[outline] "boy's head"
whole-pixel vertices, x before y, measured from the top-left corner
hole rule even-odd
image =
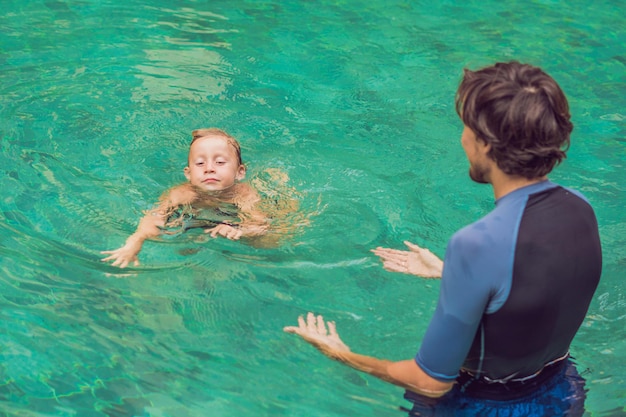
[[[233,148],[236,153],[239,165],[243,165],[241,154],[241,150],[240,145],[236,139],[228,134],[222,130],[217,128],[203,128],[192,131],[192,141],[190,145],[190,151],[191,147],[197,139],[208,136],[220,136],[224,138]]]
[[[211,128],[207,129],[200,129],[192,131],[192,140],[189,151],[188,160],[188,165],[184,170],[184,174],[191,184],[205,191],[218,191],[226,189],[245,177],[246,169],[241,160],[241,152],[239,143],[231,136],[219,129]]]
[[[464,70],[464,75],[456,94],[456,110],[466,126],[475,134],[477,139],[491,146],[487,155],[496,162],[498,166],[504,173],[531,179],[545,176],[565,157],[570,141],[570,134],[573,128],[570,118],[568,102],[563,92],[554,79],[537,67],[513,61],[506,63],[499,63],[476,71]]]

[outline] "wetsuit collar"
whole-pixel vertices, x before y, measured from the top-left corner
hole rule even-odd
[[[509,200],[514,200],[518,198],[541,192],[546,190],[557,186],[558,185],[547,179],[525,186],[521,187],[501,197],[495,201],[496,206],[497,205]]]

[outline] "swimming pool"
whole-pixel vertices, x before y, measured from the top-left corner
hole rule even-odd
[[[459,143],[461,127],[453,108],[453,97],[463,67],[477,68],[497,60],[519,59],[541,66],[559,82],[569,97],[575,126],[569,157],[550,178],[584,192],[597,210],[604,249],[604,274],[587,318],[571,348],[589,389],[586,407],[590,416],[624,415],[626,400],[626,300],[622,278],[626,262],[626,172],[626,118],[624,9],[619,1],[594,2],[593,12],[585,1],[463,2],[342,1],[338,2],[107,0],[9,0],[0,17],[1,113],[0,288],[0,416],[239,416],[243,415],[370,416],[403,415],[403,390],[336,364],[281,330],[309,309],[336,320],[343,339],[356,351],[394,359],[413,357],[434,308],[438,282],[384,272],[369,250],[377,245],[399,247],[406,238],[442,254],[450,234],[492,208],[490,189],[469,182],[465,157]],[[277,249],[260,249],[222,239],[199,242],[197,232],[143,246],[141,267],[121,270],[100,262],[100,251],[118,247],[135,227],[139,217],[166,188],[181,181],[191,129],[218,126],[239,138],[252,177],[268,167],[279,167],[302,194],[302,210],[316,214],[311,224]]]

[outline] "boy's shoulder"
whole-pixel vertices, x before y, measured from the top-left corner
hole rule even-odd
[[[236,188],[234,191],[234,195],[233,202],[237,204],[241,209],[249,208],[253,206],[262,199],[261,198],[257,190],[253,186],[246,182],[236,183]]]
[[[193,201],[197,199],[197,193],[194,189],[192,185],[188,183],[182,183],[167,190],[162,196],[162,200],[167,201],[169,205],[175,206],[180,205],[192,203]]]
[[[256,190],[250,183],[246,182],[240,182],[235,185],[236,189],[236,193],[241,195],[242,194],[258,194]]]

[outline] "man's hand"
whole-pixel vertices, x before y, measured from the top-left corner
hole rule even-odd
[[[334,359],[341,359],[343,353],[350,352],[349,348],[340,338],[336,330],[335,322],[329,322],[325,323],[323,317],[320,315],[316,317],[313,313],[308,312],[306,322],[303,316],[298,317],[298,326],[286,326],[283,330],[288,333],[293,333],[298,335],[315,347],[327,356]]]
[[[384,359],[380,359],[351,352],[348,346],[343,343],[337,334],[334,322],[325,323],[322,316],[316,316],[309,311],[305,320],[301,315],[298,320],[298,326],[290,326],[284,327],[284,332],[295,333],[314,346],[327,356],[355,369],[367,373],[383,380],[430,397],[439,397],[449,391],[454,383],[443,383],[427,375],[417,364],[413,359],[398,362],[394,362]]]
[[[209,234],[213,237],[222,236],[231,240],[238,240],[242,235],[242,231],[230,225],[222,223],[213,228],[204,231]]]
[[[405,251],[379,247],[371,251],[376,255],[380,257],[383,262],[384,269],[390,271],[411,274],[427,278],[440,278],[443,270],[443,262],[429,250],[418,246],[407,241],[403,242],[411,250]]]

